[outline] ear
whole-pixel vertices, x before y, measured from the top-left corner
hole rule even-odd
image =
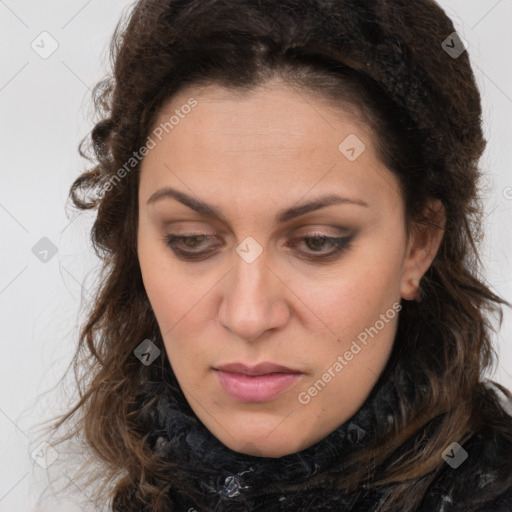
[[[421,279],[430,266],[436,255],[440,246],[444,233],[446,221],[446,216],[443,204],[438,200],[433,199],[429,201],[424,210],[422,220],[414,223],[413,228],[408,241],[404,260],[401,287],[401,296],[407,300],[415,300],[419,299],[419,286]]]

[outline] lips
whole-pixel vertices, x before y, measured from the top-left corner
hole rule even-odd
[[[268,362],[263,362],[251,367],[241,363],[232,363],[216,367],[213,369],[229,372],[252,376],[265,375],[275,373],[301,373],[300,371],[286,367],[285,366]]]
[[[226,393],[234,399],[243,402],[264,402],[272,400],[282,394],[293,386],[303,375],[300,371],[280,365],[266,362],[251,367],[241,363],[231,363],[213,368],[217,375],[220,383]]]

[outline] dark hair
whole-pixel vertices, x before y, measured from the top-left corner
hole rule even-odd
[[[364,483],[367,462],[381,468],[378,482],[402,482],[394,491],[392,502],[416,505],[441,464],[439,455],[449,440],[462,440],[485,424],[499,430],[512,440],[512,427],[499,412],[497,395],[480,380],[495,359],[490,337],[494,329],[486,313],[502,313],[500,304],[511,305],[493,293],[481,278],[478,245],[482,235],[478,161],[487,143],[483,140],[480,97],[466,51],[455,59],[442,49],[441,43],[455,31],[452,21],[433,0],[278,0],[140,0],[117,26],[111,45],[113,73],[95,86],[94,100],[100,118],[91,133],[94,166],[76,179],[69,194],[77,209],[98,209],[91,236],[95,250],[104,262],[100,285],[81,334],[74,362],[81,399],[56,425],[56,429],[77,414],[76,434],[82,434],[92,451],[104,464],[97,477],[113,484],[109,496],[129,510],[139,510],[138,503],[151,503],[155,510],[166,510],[164,495],[172,485],[180,486],[176,463],[165,463],[149,452],[144,442],[147,411],[143,382],[161,381],[170,370],[158,326],[143,285],[136,250],[138,207],[138,164],[112,187],[112,179],[146,140],[164,103],[188,86],[216,84],[238,91],[249,91],[277,76],[293,87],[345,107],[371,127],[379,157],[398,178],[403,191],[408,228],[426,223],[424,208],[430,198],[441,200],[446,212],[445,233],[437,255],[421,282],[421,302],[404,302],[392,355],[380,380],[391,377],[398,360],[407,358],[414,369],[419,392],[411,403],[400,388],[401,409],[391,431],[382,433],[381,440],[350,466],[339,485],[353,488]],[[162,349],[161,362],[144,367],[132,354],[135,348],[148,337]],[[429,441],[420,449],[409,445],[393,468],[385,466],[388,455],[429,424]],[[495,490],[510,484],[505,477],[495,483]],[[79,153],[89,159],[85,138]],[[430,342],[421,334],[431,332]],[[510,399],[508,390],[496,384]]]

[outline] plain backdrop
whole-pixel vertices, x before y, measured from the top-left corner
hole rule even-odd
[[[90,298],[92,278],[98,262],[91,249],[88,235],[95,214],[66,214],[65,205],[70,183],[88,164],[78,156],[77,145],[92,127],[90,115],[90,89],[108,70],[108,43],[119,16],[132,5],[124,0],[45,0],[1,0],[0,5],[0,41],[2,58],[0,62],[1,161],[0,216],[2,250],[0,289],[2,351],[0,359],[0,512],[26,512],[34,510],[38,494],[44,486],[45,471],[35,463],[31,455],[38,445],[32,426],[65,405],[66,395],[52,390],[67,368],[77,342],[82,303]],[[469,44],[468,49],[482,95],[488,148],[480,164],[485,173],[486,237],[482,255],[489,285],[501,296],[512,302],[512,74],[509,55],[512,49],[512,0],[444,0],[439,3],[454,20],[457,30]],[[500,356],[498,369],[491,377],[512,390],[512,312],[505,308],[502,328],[495,341]],[[62,510],[72,510],[58,500]]]

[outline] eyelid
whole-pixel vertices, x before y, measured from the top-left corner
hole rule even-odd
[[[323,228],[313,227],[300,227],[293,231],[293,236],[307,237],[320,236],[332,238],[345,237],[349,237],[353,234],[354,230],[353,230],[339,226],[332,226],[328,228]],[[302,228],[304,228],[304,232],[303,233]],[[331,232],[332,229],[335,232]]]
[[[337,237],[349,237],[354,233],[354,229],[340,226],[318,227],[318,224],[310,224],[308,225],[302,225],[297,227],[287,228],[288,236],[314,236]],[[207,228],[183,228],[183,232],[179,229],[175,230],[173,229],[171,234],[178,236],[210,236],[212,237],[225,236],[231,232],[229,231],[221,229],[214,232]]]
[[[286,247],[296,248],[303,240],[324,239],[322,243],[329,242],[334,249],[328,252],[322,251],[297,251],[302,254],[301,258],[313,264],[329,263],[339,259],[344,253],[352,248],[352,243],[357,233],[352,233],[347,236],[330,236],[322,232],[310,232],[301,236],[297,236],[292,238],[287,242]],[[195,248],[184,249],[177,246],[180,240],[198,237],[215,238],[215,236],[211,236],[204,233],[171,234],[163,235],[163,243],[167,247],[180,259],[190,262],[199,262],[207,259],[214,254],[219,245],[200,250],[195,250]]]
[[[287,246],[290,242],[295,242],[299,240],[318,238],[324,238],[330,240],[338,240],[343,239],[349,241],[353,238],[354,234],[353,232],[346,232],[342,234],[338,233],[329,233],[328,230],[314,229],[313,230],[304,232],[296,232],[287,239]],[[172,237],[181,239],[185,238],[204,237],[206,238],[203,245],[208,246],[208,239],[210,239],[210,248],[213,240],[220,238],[215,234],[206,232],[198,230],[200,231],[173,232],[164,234],[164,239],[168,239]],[[213,244],[216,246],[221,246],[224,244]]]

